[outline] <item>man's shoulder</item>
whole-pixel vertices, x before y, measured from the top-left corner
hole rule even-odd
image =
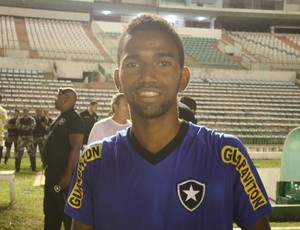
[[[84,110],[80,112],[76,112],[81,116],[83,116],[87,115],[88,111],[89,110]]]
[[[67,112],[63,114],[62,113],[62,118],[63,118],[69,122],[67,123],[71,122],[70,123],[80,124],[84,124],[84,120],[83,119],[76,110],[71,110]]]
[[[99,126],[100,126],[111,123],[112,122],[112,118],[111,117],[107,117],[107,118],[102,119],[95,123],[95,127],[96,125]]]
[[[82,117],[81,118],[80,114],[75,111],[74,112],[73,114],[72,112],[72,117],[73,119],[81,122],[84,123],[84,121]]]
[[[215,145],[220,146],[227,145],[231,145],[235,146],[240,144],[240,140],[235,136],[227,133],[220,132],[214,129],[211,129],[205,126],[192,124],[190,126],[190,133],[191,135],[195,134],[197,139],[198,139],[202,142],[208,145]]]

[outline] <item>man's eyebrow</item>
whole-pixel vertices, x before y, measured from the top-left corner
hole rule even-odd
[[[168,53],[160,52],[158,53],[156,53],[155,56],[160,57],[168,57],[175,58],[175,57],[172,53]]]
[[[136,59],[141,55],[135,54],[130,54],[126,56],[125,56],[124,60],[131,59]]]

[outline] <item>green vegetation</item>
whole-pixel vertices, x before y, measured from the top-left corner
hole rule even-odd
[[[256,167],[259,168],[280,168],[280,161],[278,158],[278,160],[276,159],[272,160],[274,159],[270,160],[256,160],[254,159],[253,161]]]
[[[43,229],[43,210],[42,206],[43,202],[43,186],[33,186],[37,174],[31,171],[28,157],[22,160],[21,171],[15,175],[16,193],[16,201],[12,206],[9,202],[9,190],[8,181],[0,181],[0,230],[22,230],[26,229],[35,230],[39,230]],[[256,167],[279,167],[280,163],[279,160],[254,160]],[[271,222],[272,227],[293,227],[300,226],[300,224],[296,222],[287,222],[277,223]],[[0,170],[14,170],[14,160],[10,159],[7,165],[0,165]],[[38,171],[42,170],[40,159],[37,159]]]
[[[42,206],[43,200],[43,186],[33,186],[35,178],[37,173],[31,171],[30,165],[29,158],[23,158],[20,172],[15,174],[16,202],[11,206],[10,201],[8,181],[0,180],[0,230],[22,230],[26,229],[35,230],[39,230],[43,229],[43,210]],[[9,159],[8,165],[0,165],[0,170],[14,170],[14,159]],[[37,158],[37,170],[42,171],[41,160]]]

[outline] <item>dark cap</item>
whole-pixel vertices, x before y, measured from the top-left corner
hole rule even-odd
[[[189,122],[189,121],[195,124],[197,124],[194,114],[189,108],[189,107],[184,104],[180,102],[178,102],[179,112],[179,118]]]
[[[90,102],[90,105],[94,106],[92,105],[98,105],[98,103],[97,102],[93,100],[93,101]]]

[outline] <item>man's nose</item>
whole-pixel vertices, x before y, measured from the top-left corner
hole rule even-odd
[[[153,65],[149,64],[145,64],[142,69],[141,74],[142,79],[148,81],[154,81],[155,79],[155,69]]]

